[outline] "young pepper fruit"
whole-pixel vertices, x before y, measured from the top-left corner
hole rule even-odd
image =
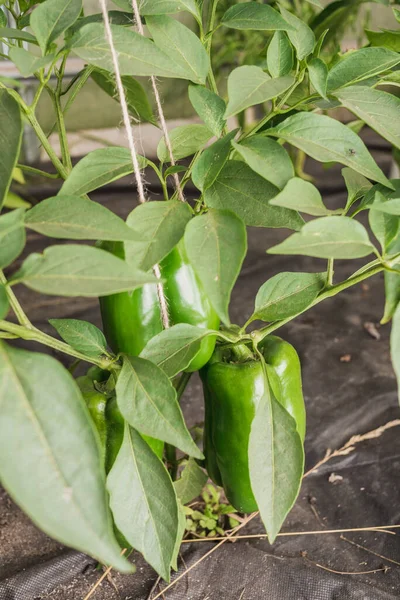
[[[163,330],[156,284],[146,284],[142,287],[131,292],[124,292],[99,298],[105,336],[115,353],[123,352],[133,356],[138,356],[148,341]],[[171,324],[186,323],[204,328],[219,329],[219,319],[203,289],[188,259],[183,240],[159,263]],[[215,336],[208,336],[203,340],[199,351],[186,370],[190,372],[198,370],[206,364],[212,355],[215,345]],[[124,259],[124,248],[122,242],[103,243],[101,247]]]
[[[276,398],[295,419],[299,435],[303,442],[305,431],[305,413],[301,377],[300,363],[295,349],[288,342],[271,335],[259,344],[258,349],[263,355],[267,366],[267,378],[263,363],[244,345],[225,350],[221,348],[216,349],[210,361],[200,372],[204,390],[205,408],[204,442],[205,464],[208,474],[215,483],[223,486],[229,502],[238,510],[245,513],[255,512],[258,508],[251,487],[248,458],[248,449],[251,426],[259,400],[263,396],[268,385]]]

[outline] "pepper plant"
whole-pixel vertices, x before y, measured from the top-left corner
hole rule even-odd
[[[341,55],[336,48],[337,27],[364,4],[357,0],[336,0],[323,9],[318,2],[229,2],[222,12],[217,0],[132,0],[115,0],[117,10],[86,16],[81,0],[2,0],[0,10],[0,38],[7,51],[1,58],[12,61],[23,76],[37,78],[35,97],[29,105],[9,78],[0,79],[0,201],[6,199],[15,169],[60,180],[60,192],[29,209],[23,206],[0,215],[0,269],[0,347],[0,476],[2,484],[38,526],[55,538],[127,573],[133,568],[121,549],[136,548],[166,581],[175,565],[188,511],[182,506],[198,496],[208,477],[223,488],[234,512],[259,511],[272,544],[298,494],[302,478],[305,417],[299,360],[295,348],[272,333],[320,302],[381,272],[385,275],[386,303],[382,323],[393,320],[391,341],[394,368],[400,379],[400,180],[388,180],[358,134],[366,124],[395,147],[400,148],[400,100],[394,95],[399,85],[400,31],[367,31],[368,45]],[[64,116],[90,77],[110,96],[119,97],[135,121],[157,124],[162,115],[154,113],[152,99],[136,76],[187,80],[187,94],[200,122],[175,128],[158,144],[156,161],[136,155],[139,167],[155,170],[165,198],[147,201],[132,210],[126,221],[88,196],[98,188],[133,172],[132,148],[108,147],[93,151],[72,166]],[[230,296],[247,251],[247,226],[264,228],[268,254],[303,255],[326,260],[323,272],[283,272],[267,280],[256,294],[254,310],[245,323],[232,324],[229,317]],[[17,298],[21,285],[38,294],[100,298],[104,333],[90,322],[62,318],[51,320],[54,336],[35,328]],[[303,172],[304,156],[323,163],[339,163],[348,193],[347,203],[334,211],[326,207],[318,189]],[[200,370],[206,400],[203,453],[188,431],[179,403],[192,372]],[[20,157],[22,132],[31,126],[52,166],[47,173],[24,163]],[[59,158],[36,117],[37,104],[45,92],[51,98],[61,151]],[[222,71],[214,61],[214,40],[233,39],[240,57],[229,57],[226,91],[219,91]],[[45,251],[26,255],[19,268],[12,264],[24,250],[27,228],[49,238]],[[365,264],[344,281],[335,281],[335,260],[364,259]],[[84,60],[85,66],[71,82],[64,79],[66,63],[72,53]],[[272,247],[268,242],[268,228],[288,229],[285,241]],[[37,343],[70,357],[70,369],[38,349]],[[348,109],[355,119],[347,124],[336,119],[338,106]],[[211,510],[201,526],[213,532],[218,519]],[[259,120],[246,123],[244,111],[257,105]],[[193,16],[195,31],[176,18],[179,12]],[[194,202],[184,197],[190,180],[197,190]],[[37,342],[31,350],[21,349],[15,339]],[[87,374],[73,379],[74,368],[84,362]],[[256,41],[243,61],[243,47],[253,36]],[[12,15],[17,26],[8,29],[4,12]],[[357,218],[368,213],[370,232]],[[140,18],[133,27],[133,12],[139,10]],[[400,12],[393,7],[394,23]]]

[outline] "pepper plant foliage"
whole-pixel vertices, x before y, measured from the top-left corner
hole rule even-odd
[[[159,142],[156,163],[140,156],[140,167],[155,170],[165,196],[134,208],[126,221],[89,198],[91,191],[133,172],[130,151],[120,146],[92,151],[73,167],[63,117],[90,77],[111,97],[117,97],[111,52],[100,13],[86,17],[82,0],[0,1],[0,39],[7,51],[1,58],[12,61],[23,76],[38,79],[34,100],[27,104],[14,81],[0,77],[0,202],[6,206],[0,217],[0,269],[0,322],[0,476],[2,484],[39,527],[57,539],[127,573],[132,569],[119,546],[136,548],[166,581],[176,560],[185,525],[183,505],[199,494],[207,478],[202,466],[206,465],[215,482],[220,476],[235,509],[258,508],[272,543],[295,500],[302,480],[304,423],[299,424],[302,408],[300,373],[296,352],[291,348],[293,385],[279,381],[277,362],[282,345],[272,332],[321,301],[376,274],[385,274],[386,303],[383,323],[392,322],[392,357],[400,381],[400,180],[388,180],[358,134],[363,126],[369,126],[396,148],[400,148],[399,31],[367,31],[367,46],[341,54],[337,47],[338,28],[358,13],[362,0],[336,0],[323,9],[319,1],[271,3],[182,0],[141,0],[138,5],[149,36],[142,37],[133,26],[132,0],[117,0],[109,15],[129,111],[135,120],[158,124],[151,99],[135,76],[186,79],[188,97],[200,122],[172,129],[170,136],[175,167],[164,139]],[[327,260],[323,273],[284,272],[266,281],[257,294],[254,311],[245,324],[233,325],[229,317],[230,296],[247,251],[246,226],[264,227],[267,253],[309,256]],[[52,337],[33,326],[17,299],[21,284],[36,294],[100,297],[105,334],[91,323],[62,318],[50,321],[56,331]],[[205,424],[206,461],[187,428],[178,402],[192,371],[200,368],[210,403]],[[301,170],[305,155],[323,163],[339,163],[348,192],[347,204],[333,212],[325,206],[319,190]],[[229,446],[232,462],[241,464],[240,476],[212,465],[210,443],[225,452],[208,412],[221,411],[232,396],[231,423],[247,419],[248,436]],[[29,209],[10,204],[9,186],[20,170],[60,179],[60,192]],[[25,126],[33,128],[54,169],[47,174],[20,163],[22,131]],[[39,343],[93,366],[78,380],[52,356],[13,345],[15,337]],[[51,97],[62,156],[58,158],[34,113],[44,91]],[[228,378],[226,368],[249,370],[255,365],[262,384],[249,400],[241,376],[236,394],[219,389],[218,382]],[[12,264],[24,250],[27,228],[50,239],[45,251],[28,255],[17,270]],[[334,281],[334,260],[367,258],[364,266],[343,282]],[[143,300],[144,292],[152,297],[156,326],[150,330],[131,298]],[[171,184],[178,173],[183,191],[190,179],[198,190],[195,203],[183,203]],[[71,83],[63,81],[68,56],[77,54],[86,65]],[[268,227],[290,230],[285,240],[272,248],[268,243]],[[185,467],[177,482],[176,447],[186,455]],[[165,298],[171,326],[161,322],[158,301]],[[339,106],[355,115],[348,125],[335,118]],[[259,120],[248,121],[246,110],[257,105]],[[356,217],[368,212],[371,234]],[[182,286],[175,278],[178,266],[188,274]],[[191,287],[195,286],[202,315],[192,318],[197,309]],[[252,321],[265,321],[257,331],[247,331]],[[160,264],[162,279],[158,287],[154,266]],[[6,14],[14,16],[15,28],[7,27]],[[376,1],[389,9],[389,0]]]

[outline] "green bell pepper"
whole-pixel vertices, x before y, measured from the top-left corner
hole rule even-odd
[[[133,356],[138,356],[149,340],[163,330],[156,284],[148,284],[131,292],[125,292],[99,298],[104,330],[107,339],[114,352],[123,352]],[[214,329],[219,329],[219,319],[203,290],[188,259],[182,240],[160,263],[160,269],[164,284],[164,292],[166,297],[171,324],[186,323],[200,327]],[[215,336],[208,336],[203,340],[199,351],[186,370],[190,372],[198,370],[210,359],[215,345]],[[102,243],[103,248],[124,259],[123,243]]]

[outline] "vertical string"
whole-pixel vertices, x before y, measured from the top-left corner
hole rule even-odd
[[[133,134],[125,92],[122,81],[118,58],[118,54],[115,47],[106,4],[106,0],[99,0],[103,17],[106,38],[110,48],[117,88],[120,101],[124,124],[127,135],[129,147],[138,189],[139,200],[142,204],[146,202],[146,198],[142,174],[140,168],[135,142]],[[157,291],[163,327],[168,329],[169,323],[168,307],[161,281],[161,274],[159,265],[153,266],[153,272],[158,280],[157,287]]]
[[[175,166],[175,160],[173,154],[172,147],[162,106],[160,95],[155,76],[151,76],[151,82],[159,119],[165,142],[169,154],[171,166]],[[132,0],[133,10],[138,30],[138,31],[143,37],[144,31],[141,19],[137,0]],[[173,176],[176,190],[181,201],[185,203],[185,199],[178,174],[174,172]]]

